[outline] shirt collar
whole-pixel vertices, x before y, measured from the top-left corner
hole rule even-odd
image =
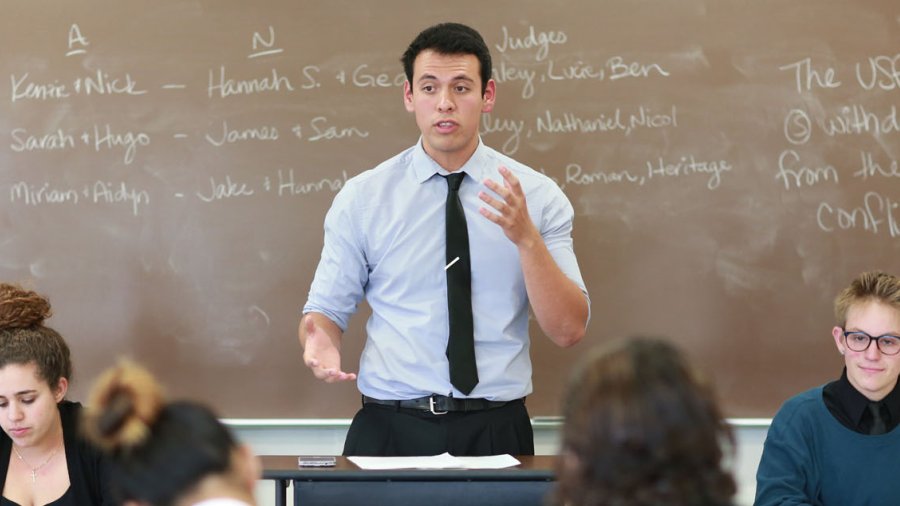
[[[451,174],[441,167],[424,149],[421,136],[413,152],[413,167],[417,181],[423,183],[431,178],[436,174],[444,176]],[[457,172],[465,172],[470,177],[478,182],[482,181],[486,175],[485,166],[485,161],[487,158],[487,149],[484,145],[479,135],[478,144],[475,151],[469,159]]]
[[[886,405],[891,417],[891,420],[900,420],[900,381],[899,381],[892,390],[882,401]]]
[[[852,386],[847,377],[846,367],[845,367],[840,378],[835,385],[835,393],[838,400],[844,407],[845,411],[851,418],[854,425],[858,426],[862,417],[866,411],[870,400]],[[900,381],[890,393],[881,401],[886,405],[892,420],[900,420]]]

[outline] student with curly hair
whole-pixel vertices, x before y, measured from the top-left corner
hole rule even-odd
[[[554,503],[570,506],[723,506],[731,504],[736,487],[733,477],[724,467],[724,459],[734,446],[732,432],[720,412],[710,387],[702,381],[675,346],[659,339],[636,338],[615,342],[592,353],[573,376],[563,410],[565,419],[560,456],[557,462],[558,485],[555,491]]]
[[[260,474],[260,466],[256,458],[246,446],[239,445],[229,431],[207,407],[188,401],[166,402],[157,382],[149,372],[133,363],[125,361],[105,372],[93,387],[85,418],[85,427],[88,437],[109,453],[116,490],[126,502],[150,505],[197,506],[250,506],[254,504],[253,488]]]
[[[3,430],[0,436],[0,506],[33,505],[101,505],[114,504],[109,493],[108,467],[101,453],[80,437],[78,426],[81,405],[65,399],[72,373],[69,348],[59,333],[43,324],[51,314],[50,303],[45,297],[12,284],[0,283],[0,426]]]

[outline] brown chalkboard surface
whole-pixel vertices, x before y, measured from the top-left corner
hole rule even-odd
[[[76,363],[76,399],[99,371],[123,353],[140,359],[161,375],[172,394],[206,398],[228,417],[285,418],[347,418],[359,406],[355,386],[317,384],[302,364],[295,325],[321,251],[323,215],[342,182],[416,142],[417,128],[402,106],[401,52],[419,30],[438,21],[461,21],[479,29],[493,49],[499,106],[481,124],[484,142],[554,177],[576,209],[575,246],[594,305],[587,340],[572,350],[558,350],[533,326],[534,393],[528,402],[533,415],[554,415],[569,367],[592,343],[627,334],[666,335],[680,342],[716,381],[730,417],[770,416],[787,396],[836,376],[841,363],[831,341],[831,298],[860,271],[873,268],[900,271],[900,5],[896,0],[609,0],[591,1],[495,0],[421,4],[407,1],[34,0],[4,3],[0,35],[0,279],[25,283],[50,297],[57,313],[49,322],[70,341]],[[362,310],[345,336],[346,367],[353,371],[364,339]]]

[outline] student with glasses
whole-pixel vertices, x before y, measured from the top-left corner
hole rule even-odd
[[[838,295],[834,304],[838,326],[833,327],[832,334],[838,350],[844,358],[845,368],[838,380],[802,393],[787,401],[776,415],[769,430],[757,475],[756,506],[796,504],[852,506],[857,505],[896,505],[900,499],[900,430],[896,430],[900,417],[900,389],[897,385],[900,374],[900,278],[881,272],[868,272],[862,274]]]

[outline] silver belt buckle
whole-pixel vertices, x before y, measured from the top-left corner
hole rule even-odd
[[[441,415],[446,414],[449,412],[447,411],[436,411],[435,408],[434,396],[429,396],[429,409],[432,414],[437,415]]]

